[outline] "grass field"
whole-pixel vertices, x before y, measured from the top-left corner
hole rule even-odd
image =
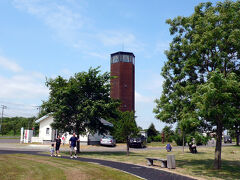
[[[2,135],[4,136],[0,135],[0,139],[20,139],[20,136],[14,136]]]
[[[133,180],[138,179],[137,177],[130,175],[114,169],[95,164],[77,161],[58,158],[46,157],[37,156],[29,155],[10,155],[0,154],[0,179],[3,180],[26,180],[24,179],[31,180],[40,180],[44,179],[49,180],[63,180],[67,179],[82,180],[112,180],[112,179],[116,180],[120,180],[124,179],[129,180]]]
[[[175,149],[170,153],[168,153],[164,150],[155,150],[139,151],[131,152],[129,158],[125,152],[81,152],[80,155],[81,157],[85,157],[117,161],[130,163],[142,165],[146,165],[146,161],[145,157],[155,157],[166,158],[166,154],[175,154],[176,164],[177,168],[169,171],[185,175],[189,175],[201,179],[240,179],[240,147],[234,146],[229,146],[227,147],[223,147],[222,158],[222,169],[218,171],[213,169],[214,153],[215,147],[202,147],[197,149],[199,153],[195,154],[191,154],[188,149],[185,149],[185,153],[183,153],[181,148]],[[160,168],[158,165],[156,168]]]

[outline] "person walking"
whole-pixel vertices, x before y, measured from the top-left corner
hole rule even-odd
[[[61,143],[61,139],[59,135],[58,134],[56,141],[56,147],[55,145],[56,149],[55,148],[56,152],[56,156],[61,156],[59,153],[59,151]]]
[[[51,157],[54,156],[54,144],[52,143],[50,147],[50,153]]]
[[[79,139],[77,138],[75,133],[73,133],[73,136],[69,139],[70,149],[70,158],[73,158],[72,154],[74,150],[74,154],[75,152],[74,158],[77,158],[76,152],[77,150],[76,145],[78,140],[79,142]]]

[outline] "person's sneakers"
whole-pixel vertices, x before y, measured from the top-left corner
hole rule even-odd
[[[53,156],[52,154],[51,157]]]
[[[74,157],[75,158],[77,158],[76,154]]]
[[[73,157],[74,156],[70,156],[71,160]]]
[[[61,155],[58,155],[58,157],[61,157]]]

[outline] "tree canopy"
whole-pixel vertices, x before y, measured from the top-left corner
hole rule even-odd
[[[88,132],[94,133],[97,132],[101,134],[108,132],[108,127],[103,124],[100,120],[102,118],[106,120],[114,115],[120,103],[116,100],[110,99],[110,77],[109,73],[105,73],[101,74],[99,68],[90,68],[87,72],[83,72],[77,73],[73,76],[68,79],[64,79],[63,77],[59,76],[54,79],[48,79],[46,84],[50,91],[50,95],[48,101],[44,102],[42,107],[47,113],[52,113],[54,120],[52,126],[56,129],[69,132],[75,132],[78,136],[86,134]]]
[[[211,72],[216,72],[226,79],[233,72],[238,79],[240,75],[240,43],[239,39],[240,35],[240,1],[226,1],[219,2],[214,6],[211,2],[201,3],[195,7],[194,13],[188,17],[179,17],[167,20],[167,22],[170,26],[170,34],[174,36],[170,46],[169,50],[165,52],[168,60],[165,64],[162,70],[162,75],[165,80],[161,97],[155,101],[157,105],[154,111],[158,119],[164,122],[172,124],[178,121],[184,131],[202,130],[214,127],[210,119],[199,112],[200,105],[193,101],[200,85],[211,84],[210,79],[218,76]],[[221,154],[221,142],[217,138],[216,154]],[[220,156],[215,158],[215,168],[219,169],[221,166]],[[225,118],[224,114],[220,114],[223,119],[219,119],[220,123]],[[233,109],[229,109],[230,113],[236,107],[232,101]],[[222,103],[218,101],[215,101],[217,106]],[[226,118],[228,122],[235,118]],[[216,136],[222,136],[219,131]],[[212,95],[212,98],[218,98]],[[219,124],[214,125],[219,126]]]
[[[123,112],[119,111],[118,114],[118,118],[115,119],[115,121],[113,121],[114,127],[114,136],[116,137],[120,137],[124,140],[123,141],[127,143],[127,155],[129,155],[129,138],[130,136],[134,136],[138,134],[139,130],[136,123],[135,118],[134,112],[131,112],[127,111]]]
[[[153,138],[154,137],[158,135],[159,133],[156,129],[153,123],[152,122],[147,130],[147,137]]]

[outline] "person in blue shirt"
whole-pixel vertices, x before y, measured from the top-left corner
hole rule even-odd
[[[75,152],[74,158],[77,158],[76,151],[77,151],[76,144],[77,146],[77,141],[79,141],[79,140],[76,136],[74,132],[73,135],[69,140],[70,148],[70,158],[73,158],[72,154],[74,150],[74,154]]]
[[[171,144],[169,142],[166,146],[166,148],[167,152],[171,152],[172,148]]]

